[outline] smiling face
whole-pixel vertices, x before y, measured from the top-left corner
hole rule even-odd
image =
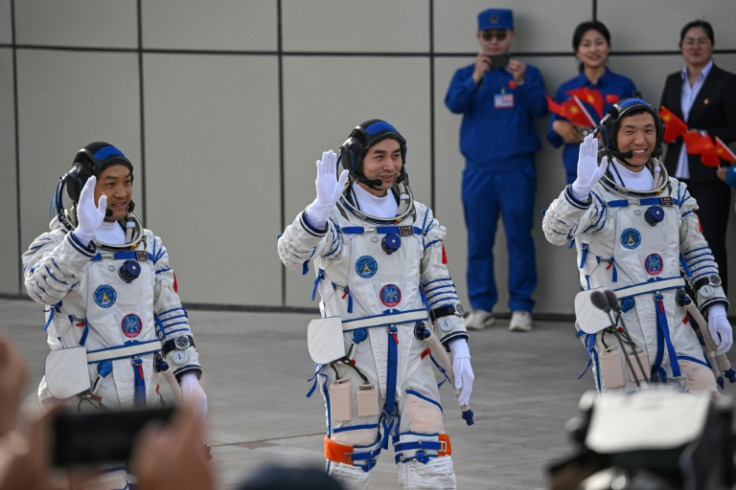
[[[595,29],[590,29],[585,32],[580,40],[580,43],[575,52],[576,55],[585,68],[599,68],[605,65],[608,56],[610,51],[610,47],[608,42],[601,32]]]
[[[132,196],[132,185],[133,177],[129,168],[123,164],[114,164],[104,169],[99,176],[95,188],[94,200],[96,204],[104,193],[107,197],[107,209],[111,211],[112,215],[105,218],[106,221],[116,221],[125,218]]]
[[[396,140],[392,138],[387,138],[370,147],[366,153],[363,162],[363,173],[368,180],[380,180],[381,182],[376,188],[368,186],[361,182],[360,185],[372,194],[381,197],[387,194],[388,189],[392,188],[400,174],[403,166],[403,161],[400,143]]]
[[[633,171],[641,171],[650,159],[656,145],[657,139],[657,132],[654,117],[651,113],[645,111],[634,115],[624,117],[621,121],[617,137],[617,143],[618,149],[621,153],[632,152],[632,157],[625,159]]]

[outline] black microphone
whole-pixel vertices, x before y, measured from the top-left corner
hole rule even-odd
[[[382,184],[382,180],[380,179],[368,179],[364,176],[362,175],[358,175],[358,179],[359,181],[364,183],[370,187],[376,189]]]
[[[615,157],[622,160],[629,159],[633,157],[633,150],[632,152],[631,150],[624,153],[616,151],[611,151],[611,154]]]
[[[603,292],[610,308],[618,313],[620,310],[620,305],[618,299],[613,291],[607,289]]]
[[[107,208],[105,213],[105,217],[108,218],[112,217],[113,215],[113,211],[111,209]]]
[[[590,297],[591,303],[597,308],[607,313],[611,311],[611,307],[607,298],[605,294],[599,290],[594,290]]]

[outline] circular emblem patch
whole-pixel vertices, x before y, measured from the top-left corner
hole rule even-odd
[[[135,314],[128,314],[122,319],[121,326],[123,332],[126,336],[130,338],[137,337],[140,333],[142,329],[142,322],[139,316]]]
[[[639,246],[641,242],[641,236],[639,231],[633,228],[627,228],[622,232],[621,237],[621,242],[622,246],[628,249],[633,249]]]
[[[114,288],[108,285],[101,285],[95,290],[94,295],[94,300],[97,305],[102,308],[110,308],[116,302],[116,298],[117,294]]]
[[[370,278],[374,276],[377,272],[378,266],[377,261],[373,257],[368,255],[365,255],[358,258],[355,265],[356,273],[362,278]]]
[[[646,257],[645,262],[645,268],[648,274],[653,275],[657,275],[661,273],[663,269],[663,261],[661,256],[657,253],[653,253]]]
[[[381,301],[385,306],[393,307],[399,304],[401,300],[401,293],[400,289],[397,285],[393,284],[388,284],[383,286],[380,292]]]

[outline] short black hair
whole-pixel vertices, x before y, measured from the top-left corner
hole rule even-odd
[[[702,28],[706,33],[710,40],[712,44],[715,44],[714,31],[710,23],[704,20],[695,20],[687,23],[682,29],[680,35],[680,40],[679,44],[681,45],[687,32],[693,28]]]
[[[572,45],[576,52],[585,33],[590,30],[597,30],[606,40],[609,47],[611,43],[611,38],[610,33],[606,26],[601,22],[596,20],[594,21],[588,21],[580,23],[576,28],[573,34]]]

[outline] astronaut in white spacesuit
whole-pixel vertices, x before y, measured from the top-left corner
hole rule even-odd
[[[443,243],[446,231],[433,216],[430,209],[412,198],[405,167],[406,141],[393,126],[382,120],[369,120],[355,127],[338,151],[344,170],[337,180],[338,157],[332,150],[324,152],[317,164],[317,198],[288,226],[278,240],[279,257],[288,268],[307,271],[307,263],[311,260],[316,268],[315,290],[320,290],[322,320],[314,320],[338,328],[318,338],[310,331],[310,354],[314,343],[318,349],[336,339],[339,352],[318,362],[314,380],[324,396],[327,410],[327,431],[324,448],[328,472],[349,489],[367,489],[371,469],[381,449],[392,443],[402,488],[456,488],[449,436],[445,433],[437,382],[433,369],[433,356],[424,339],[430,334],[442,342],[440,350],[449,349],[452,359],[452,374],[461,407],[467,405],[472,391],[473,375],[463,315],[454,284],[447,269]]]
[[[669,384],[678,389],[700,392],[717,391],[716,379],[686,312],[686,283],[695,293],[697,306],[707,319],[707,331],[712,337],[719,352],[726,353],[732,345],[732,329],[726,316],[728,302],[720,283],[717,266],[709,247],[700,230],[696,203],[683,183],[669,176],[659,159],[664,128],[662,121],[648,103],[639,99],[625,99],[613,106],[598,128],[601,138],[601,152],[594,135],[589,135],[582,144],[578,164],[578,178],[551,203],[543,218],[543,230],[548,241],[555,245],[575,243],[582,291],[605,287],[614,291],[626,331],[635,345],[618,344],[612,335],[583,333],[585,320],[578,311],[578,333],[588,349],[598,390],[635,389],[637,365],[640,361],[644,371],[641,381]]]
[[[39,400],[79,398],[79,408],[117,408],[159,403],[158,374],[164,374],[174,389],[179,390],[185,402],[195,405],[203,417],[207,412],[207,397],[199,382],[202,371],[187,316],[178,295],[175,276],[161,239],[143,226],[133,212],[132,192],[133,166],[120,150],[106,142],[92,142],[76,154],[72,168],[60,178],[54,201],[57,214],[51,221],[49,231],[37,237],[23,255],[25,285],[30,298],[45,306],[46,324],[50,352],[39,388]],[[73,204],[70,210],[63,207],[64,188]]]

